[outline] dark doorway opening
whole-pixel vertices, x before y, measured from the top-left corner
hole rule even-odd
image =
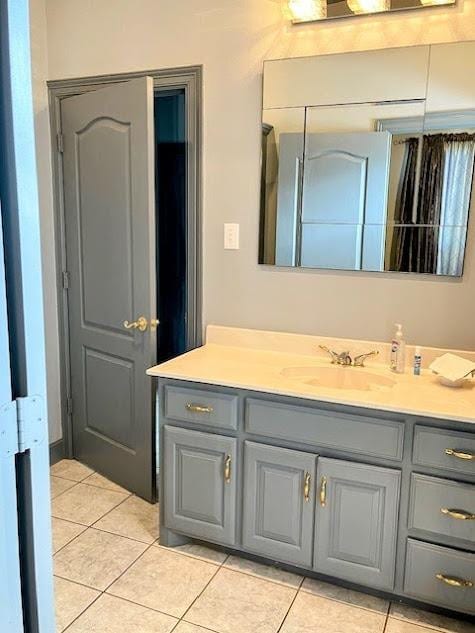
[[[187,217],[187,163],[185,90],[181,89],[155,91],[154,104],[155,130],[155,171],[157,250],[157,312],[160,322],[157,332],[157,361],[163,362],[186,351],[187,347],[186,301]]]

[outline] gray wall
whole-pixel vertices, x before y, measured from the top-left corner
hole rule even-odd
[[[475,308],[475,220],[471,224],[465,275],[461,281],[380,274],[279,270],[257,265],[261,96],[261,72],[264,59],[468,39],[475,39],[475,0],[467,0],[455,10],[434,9],[391,16],[377,16],[292,28],[281,12],[285,2],[263,2],[259,0],[183,0],[173,3],[166,0],[142,0],[140,7],[126,0],[104,0],[93,5],[72,0],[31,0],[36,4],[47,3],[48,75],[51,79],[203,63],[204,67],[204,323],[210,323],[370,339],[389,339],[395,321],[403,322],[408,340],[418,344],[475,349],[475,330],[471,325]],[[44,236],[47,246],[45,276],[52,333],[56,324],[55,313],[49,161],[42,170]],[[241,250],[223,251],[223,222],[241,223]],[[52,392],[56,391],[58,370],[56,339],[47,337]],[[42,157],[48,154],[45,120],[38,120]],[[431,15],[431,30],[423,27]]]

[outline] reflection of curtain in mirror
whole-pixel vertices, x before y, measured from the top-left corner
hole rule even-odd
[[[473,176],[475,149],[475,135],[471,134],[444,135],[445,162],[440,222],[441,226],[438,244],[437,273],[444,275],[460,275],[462,271],[462,266],[466,234],[466,228],[469,210]]]
[[[413,209],[416,180],[417,158],[419,140],[416,138],[409,138],[404,141],[405,145],[405,153],[403,161],[402,174],[399,184],[397,195],[394,220],[395,224],[408,224],[412,223]],[[406,260],[411,251],[410,244],[413,233],[405,227],[399,227],[394,233],[391,247],[390,266],[390,270],[401,271],[406,269],[407,264]]]

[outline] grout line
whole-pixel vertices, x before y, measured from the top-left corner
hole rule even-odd
[[[284,624],[294,604],[296,599],[300,592],[302,586],[305,579],[305,577],[303,577],[289,606],[282,620],[282,621],[277,630],[276,633],[278,633],[281,631]]]
[[[67,626],[58,633],[66,633],[79,618],[91,607],[100,599],[104,592],[100,592],[89,605],[82,610]]]
[[[74,482],[74,483],[70,480],[65,480],[64,478],[64,481],[69,481],[67,482],[72,483],[74,484],[67,489],[61,492],[53,497],[51,493],[51,486],[50,489],[50,502],[52,505],[52,502],[68,492],[78,485],[81,482]]]
[[[185,611],[181,617],[181,619],[185,621],[186,623],[185,617],[193,606],[202,595],[204,592],[208,587],[212,581],[223,567],[224,562],[228,559],[226,558],[217,568],[216,570],[209,580],[205,585],[199,594],[198,594]],[[189,622],[192,624],[194,623]]]
[[[52,556],[54,561],[54,557],[65,548],[74,541],[87,531],[90,527],[79,524],[71,523],[74,525],[80,526],[84,528],[80,533],[75,536],[69,541],[61,547],[56,551],[55,551]]]

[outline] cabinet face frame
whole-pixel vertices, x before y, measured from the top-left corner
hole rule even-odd
[[[448,610],[450,606],[435,599],[416,597],[405,592],[404,577],[408,539],[429,540],[428,536],[409,529],[410,481],[413,472],[475,484],[475,473],[465,472],[456,473],[444,466],[417,463],[413,456],[413,446],[417,428],[422,426],[436,434],[456,434],[475,439],[475,428],[473,424],[444,419],[440,419],[334,403],[314,401],[308,399],[211,384],[168,378],[159,378],[158,391],[160,469],[163,476],[164,462],[164,426],[197,431],[198,426],[202,433],[216,434],[217,429],[204,421],[198,425],[194,422],[181,422],[165,416],[165,386],[171,386],[182,389],[199,389],[211,394],[225,394],[237,397],[237,416],[238,422],[236,430],[220,429],[218,434],[237,440],[236,501],[236,544],[228,546],[230,552],[234,551],[257,561],[269,564],[278,561],[279,566],[291,572],[303,573],[307,576],[360,590],[383,595],[390,599],[418,601],[422,608],[428,604]],[[285,448],[325,458],[351,462],[356,465],[363,464],[401,472],[400,498],[396,552],[396,568],[393,589],[382,589],[360,578],[350,581],[326,572],[322,579],[322,572],[311,566],[291,564],[276,556],[255,553],[243,545],[241,527],[243,515],[243,446],[245,441],[253,442],[279,448]],[[316,416],[323,415],[350,416],[356,425],[361,417],[374,424],[402,425],[400,451],[398,460],[390,459],[386,456],[373,454],[374,446],[368,446],[366,451],[349,452],[336,446],[320,446],[317,439],[292,439],[292,428],[290,424],[288,438],[271,434],[271,426],[266,425],[266,434],[261,428],[258,435],[246,425],[246,403],[251,401],[272,407],[278,407],[313,410]],[[183,529],[168,528],[164,520],[164,504],[165,494],[164,477],[159,474],[160,490],[160,543],[165,546],[177,546],[185,543],[195,536]],[[431,535],[430,541],[439,546],[456,549],[460,547],[460,541],[444,536]],[[453,605],[453,611],[459,613],[471,613],[468,607]],[[220,539],[210,537],[195,537],[220,546]],[[475,544],[464,549],[475,552]]]

